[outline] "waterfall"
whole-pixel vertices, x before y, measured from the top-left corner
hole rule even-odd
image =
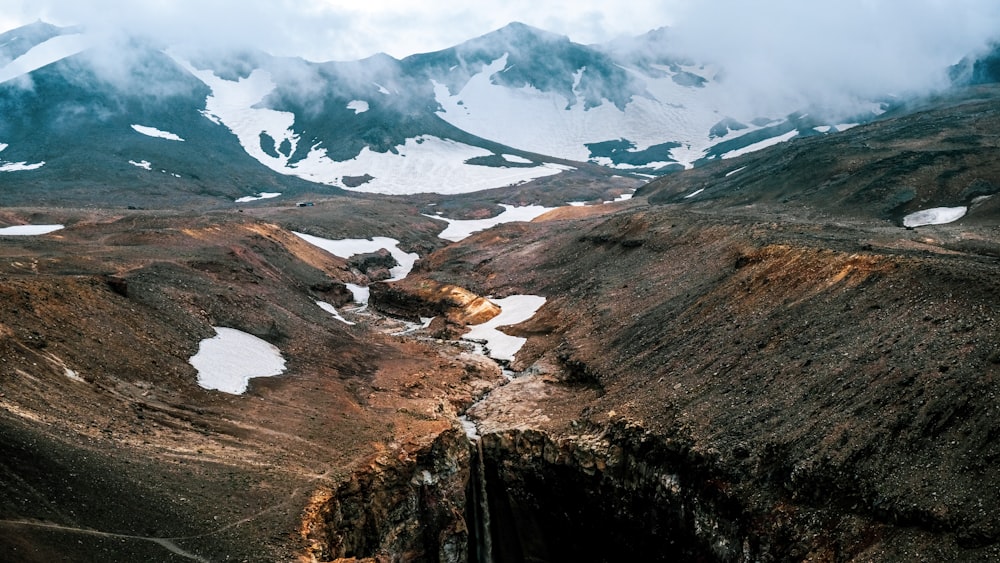
[[[481,440],[475,425],[472,421],[463,416],[461,420],[469,438],[470,448],[470,476],[467,497],[467,506],[466,513],[470,521],[466,523],[469,530],[469,561],[477,563],[493,563],[492,542],[490,526],[490,514],[486,483],[485,463]]]

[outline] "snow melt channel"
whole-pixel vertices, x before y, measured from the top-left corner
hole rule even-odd
[[[250,378],[275,376],[285,372],[285,361],[277,347],[255,336],[235,329],[223,327],[214,327],[218,335],[201,341],[198,353],[190,358],[189,362],[198,372],[198,384],[205,389],[217,390],[232,394],[243,394],[247,389]]]

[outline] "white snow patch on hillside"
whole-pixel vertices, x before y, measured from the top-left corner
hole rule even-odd
[[[322,301],[317,301],[316,304],[325,311],[326,311],[332,315],[338,320],[348,325],[355,325],[355,323],[347,320],[340,314],[332,304]]]
[[[734,158],[748,153],[757,151],[775,145],[785,142],[795,137],[800,133],[796,129],[782,135],[760,141],[739,149],[734,150],[723,154],[720,158],[725,159]]]
[[[79,53],[89,48],[95,44],[94,38],[84,34],[68,34],[54,37],[34,47],[19,57],[0,67],[0,83],[7,81],[34,71],[65,58]]]
[[[468,159],[493,155],[490,151],[454,141],[431,136],[424,136],[408,139],[393,152],[379,153],[365,147],[358,156],[343,162],[333,161],[319,142],[311,147],[305,159],[294,163],[289,162],[301,139],[293,129],[295,117],[292,113],[256,107],[276,86],[269,72],[259,69],[255,70],[247,77],[234,82],[220,78],[210,70],[199,70],[183,59],[174,57],[177,62],[212,89],[212,93],[206,100],[205,117],[225,125],[236,135],[241,145],[248,154],[274,171],[319,183],[343,187],[342,177],[372,175],[372,180],[352,189],[361,192],[400,195],[423,193],[457,194],[515,185],[570,169],[565,166],[547,163],[539,166],[519,168],[500,168],[467,164]],[[273,140],[273,151],[265,151],[261,146],[262,134]]]
[[[529,159],[520,156],[508,154],[504,154],[500,156],[502,156],[507,162],[523,164],[530,164],[534,162]]]
[[[283,171],[314,182],[337,185],[342,177],[372,175],[374,179],[350,190],[360,192],[399,195],[422,193],[459,194],[519,184],[572,169],[563,165],[548,163],[533,167],[504,168],[465,164],[469,159],[493,155],[491,151],[451,140],[426,135],[406,140],[405,144],[395,146],[397,154],[375,152],[366,147],[355,158],[342,162],[332,161],[323,149],[315,146],[304,160]]]
[[[285,361],[277,347],[255,336],[235,329],[223,327],[213,327],[216,331],[216,336],[201,341],[198,352],[189,359],[189,363],[198,371],[198,384],[203,388],[217,390],[232,394],[241,394],[246,391],[250,378],[280,375],[285,369]]]
[[[144,135],[152,137],[176,141],[184,141],[184,139],[175,134],[152,127],[134,124],[130,126],[137,132]]]
[[[546,301],[545,297],[529,295],[514,295],[501,299],[490,299],[501,308],[500,314],[484,323],[471,326],[469,331],[461,338],[474,341],[485,341],[489,352],[489,356],[497,360],[512,361],[517,353],[526,341],[526,338],[512,336],[502,332],[497,328],[504,326],[515,325],[531,318]]]
[[[419,257],[416,253],[407,253],[400,249],[398,240],[386,237],[374,237],[370,239],[341,239],[337,240],[327,239],[293,231],[293,233],[307,242],[341,258],[348,259],[357,254],[363,254],[375,252],[382,249],[386,250],[391,254],[398,264],[390,269],[391,278],[387,281],[401,280],[406,277]]]
[[[5,236],[34,236],[46,234],[65,228],[63,224],[55,224],[51,225],[19,225],[2,228],[0,228],[0,235]]]
[[[478,136],[533,152],[582,161],[590,160],[590,151],[584,144],[625,138],[634,143],[636,152],[667,142],[677,142],[682,146],[671,150],[671,158],[688,167],[704,155],[708,148],[718,140],[709,139],[709,131],[727,114],[725,90],[713,81],[714,70],[692,69],[709,79],[703,88],[685,87],[674,82],[670,76],[655,78],[635,69],[625,69],[635,78],[643,82],[650,97],[636,96],[621,110],[608,101],[586,110],[581,94],[575,91],[576,100],[568,100],[559,94],[540,91],[530,85],[515,89],[492,83],[489,77],[507,67],[507,55],[496,60],[470,79],[463,89],[453,95],[444,84],[433,82],[435,95],[442,109],[437,113],[449,123]],[[757,129],[752,126],[726,136],[727,140]],[[574,80],[577,85],[585,69],[574,72]]]
[[[684,195],[684,199],[688,199],[694,197],[698,195],[704,191],[704,188],[701,188],[685,196]]]
[[[951,223],[965,216],[968,211],[967,207],[962,206],[960,207],[943,207],[927,209],[906,215],[903,219],[903,225],[906,227],[916,227],[928,225],[935,225]]]
[[[144,160],[139,161],[129,160],[128,162],[134,166],[145,169],[150,171],[152,170],[151,166],[151,162]]]
[[[353,100],[346,105],[347,109],[352,110],[357,114],[363,113],[369,110],[369,104],[367,101],[359,100]]]
[[[857,126],[860,124],[858,123],[845,123],[844,124],[840,124],[833,126],[838,130],[836,131],[842,132]]]
[[[276,86],[269,72],[256,68],[248,77],[233,81],[220,78],[211,70],[198,70],[187,61],[167,52],[175,61],[208,86],[213,92],[206,99],[205,117],[213,116],[233,132],[246,152],[264,165],[282,174],[294,174],[287,167],[288,161],[297,148],[299,138],[292,130],[294,114],[254,106],[262,101]],[[262,133],[273,139],[274,157],[263,150],[261,138]],[[279,149],[286,141],[290,149],[285,155]]]
[[[747,167],[748,166],[745,166],[738,168],[729,172],[725,174],[725,177],[729,177],[742,171],[746,169]]]
[[[269,199],[278,197],[283,194],[279,192],[261,192],[253,196],[246,196],[238,198],[234,201],[237,203],[246,203],[265,199]]]
[[[0,152],[1,152],[7,148],[8,148],[9,145],[4,143],[0,143]]]
[[[446,221],[448,225],[438,236],[440,238],[456,242],[468,237],[472,234],[503,223],[519,221],[530,221],[543,214],[555,208],[533,205],[518,207],[501,204],[504,209],[502,213],[492,218],[471,220],[450,219],[445,217],[434,215],[424,215],[432,218]]]
[[[35,170],[41,168],[45,163],[44,161],[36,163],[18,162],[0,162],[0,172],[5,172],[26,171]]]

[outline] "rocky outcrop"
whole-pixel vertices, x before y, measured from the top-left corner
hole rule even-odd
[[[494,554],[497,561],[567,560],[578,561],[614,561],[629,560],[662,561],[692,560],[737,561],[747,556],[746,535],[737,505],[720,488],[715,488],[693,474],[686,458],[698,455],[686,450],[684,444],[656,444],[644,438],[639,427],[623,427],[624,432],[638,436],[638,444],[595,432],[559,437],[537,430],[511,430],[482,436],[493,527]]]
[[[443,316],[448,323],[461,326],[478,324],[488,321],[500,313],[500,307],[494,304],[487,299],[456,285],[440,283],[429,279],[423,279],[417,283],[395,282],[371,284],[371,305],[381,312],[415,321],[423,317],[432,317]]]
[[[312,546],[309,555],[319,561],[362,560],[382,562],[417,561],[466,562],[468,534],[465,520],[466,488],[469,477],[469,443],[463,432],[454,429],[443,432],[425,449],[411,454],[400,448],[384,452],[369,467],[356,473],[334,491],[315,495],[301,534]]]
[[[390,269],[399,264],[387,249],[380,249],[376,252],[357,254],[348,259],[348,265],[362,275],[373,281],[380,281],[388,279],[391,277]]]

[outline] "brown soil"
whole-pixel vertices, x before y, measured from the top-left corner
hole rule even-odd
[[[309,552],[312,540],[302,529],[311,502],[387,453],[394,456],[427,447],[441,431],[454,427],[454,415],[499,376],[497,368],[455,349],[388,336],[364,316],[355,327],[343,324],[314,304],[352,276],[344,262],[316,249],[279,227],[238,214],[203,217],[138,214],[125,216],[73,215],[71,228],[41,237],[7,237],[0,248],[0,449],[0,559],[23,561],[222,560],[289,561]],[[237,396],[200,388],[188,360],[214,326],[227,326],[250,332],[278,346],[288,361],[288,372],[278,377],[252,380],[248,393]]]

